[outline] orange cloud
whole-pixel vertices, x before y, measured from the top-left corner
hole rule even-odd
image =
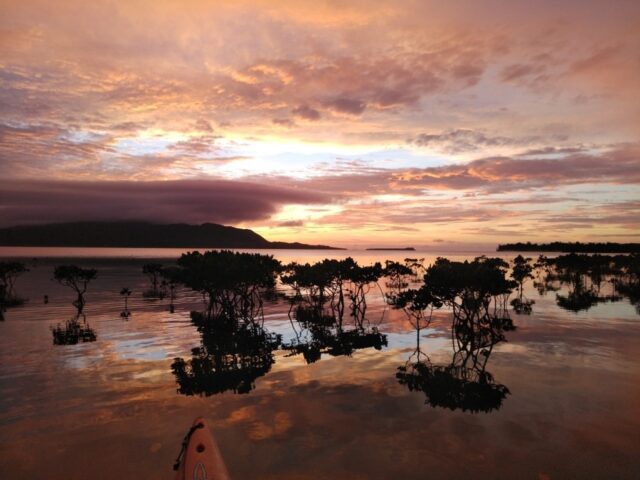
[[[321,230],[319,224],[304,218],[277,217],[292,201],[324,208],[334,228],[355,231],[357,226],[416,234],[410,214],[427,222],[453,218],[458,204],[459,223],[472,230],[473,222],[496,221],[490,207],[476,204],[478,196],[523,195],[542,189],[568,199],[579,186],[595,185],[600,203],[606,194],[622,204],[638,196],[638,132],[640,105],[636,100],[639,38],[636,34],[640,4],[627,1],[613,9],[601,2],[582,1],[579,6],[545,0],[534,5],[526,2],[439,2],[379,0],[334,2],[292,1],[164,1],[148,2],[7,0],[0,21],[0,106],[0,175],[10,181],[35,179],[169,181],[201,179],[258,183],[264,189],[257,215],[220,216],[220,220],[257,222],[285,233],[288,229]],[[372,210],[384,195],[403,195],[411,198],[384,204],[399,211],[376,223]],[[552,226],[558,208],[566,213],[576,205],[539,202],[537,206]],[[295,199],[282,191],[303,189],[320,197]],[[615,234],[632,224],[624,219],[600,234]],[[440,215],[428,208],[437,194],[445,204]],[[577,209],[575,217],[591,218],[585,210]],[[59,218],[73,218],[71,210]]]

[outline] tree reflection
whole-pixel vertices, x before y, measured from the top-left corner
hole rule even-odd
[[[128,300],[131,294],[132,294],[131,290],[127,287],[125,287],[121,289],[120,294],[124,299],[124,308],[122,312],[120,314],[121,318],[128,320],[131,315],[131,313],[128,307]]]
[[[558,306],[566,310],[576,312],[587,310],[600,303],[619,300],[626,298],[633,304],[640,314],[639,298],[640,294],[640,256],[636,254],[611,256],[605,255],[586,255],[568,254],[553,258],[549,258],[541,256],[536,265],[538,272],[538,278],[536,285],[541,295],[549,291],[559,292],[564,286],[566,293],[556,293],[556,302]]]
[[[627,256],[619,255],[614,258],[614,263],[616,268],[619,273],[613,280],[613,284],[616,294],[628,298],[631,304],[635,306],[637,313],[640,314],[640,253]]]
[[[357,350],[371,348],[381,350],[383,346],[387,346],[387,336],[379,332],[378,327],[344,329],[337,322],[333,321],[328,324],[323,324],[316,322],[298,321],[298,329],[292,324],[296,338],[289,343],[283,344],[282,348],[289,351],[293,355],[302,354],[306,362],[310,364],[320,360],[323,353],[333,356],[350,356]]]
[[[584,287],[582,284],[578,284],[566,295],[556,294],[556,302],[558,306],[566,310],[576,312],[576,313],[583,310],[588,310],[599,303],[606,301],[608,299],[613,300],[613,297],[601,297],[595,293],[592,289]]]
[[[289,318],[296,338],[282,347],[293,355],[302,354],[307,363],[312,363],[320,359],[323,353],[334,356],[352,355],[355,350],[373,348],[378,350],[387,345],[387,338],[374,327],[370,326],[367,319],[367,295],[371,288],[377,286],[377,282],[385,273],[380,263],[369,266],[360,266],[352,257],[341,260],[328,259],[314,264],[301,264],[293,263],[286,266],[281,277],[282,283],[290,288],[288,298],[290,302]],[[391,279],[400,282],[402,271],[395,268],[396,275]],[[353,327],[345,327],[349,318],[353,321]]]
[[[430,406],[476,412],[488,412],[499,408],[509,391],[505,386],[495,382],[493,376],[485,368],[495,345],[505,340],[502,332],[515,329],[508,315],[507,303],[512,290],[518,286],[518,282],[506,279],[507,263],[497,258],[478,257],[471,262],[454,262],[440,258],[426,270],[423,284],[420,288],[406,291],[395,298],[394,306],[405,310],[416,330],[416,349],[403,366],[398,367],[396,379],[412,391],[423,391]],[[438,309],[445,305],[452,309],[451,335],[453,347],[453,357],[450,364],[436,366],[420,348],[420,330],[431,323],[434,309]]]
[[[76,298],[72,303],[76,309],[76,313],[74,317],[63,324],[59,324],[51,328],[53,337],[53,343],[56,345],[72,345],[82,342],[91,342],[96,341],[97,337],[96,332],[87,324],[86,315],[83,313],[86,302],[84,296],[87,290],[89,283],[97,277],[97,270],[93,269],[84,269],[74,265],[61,265],[54,268],[54,279],[64,286],[71,288],[76,293]]]
[[[59,324],[51,328],[53,336],[53,345],[74,345],[81,342],[91,342],[96,341],[97,337],[95,331],[87,324],[86,315],[79,309],[78,309],[75,316],[63,324]]]
[[[405,365],[399,367],[396,376],[400,384],[405,385],[411,391],[422,391],[425,395],[426,401],[430,406],[473,412],[489,412],[500,408],[503,401],[510,392],[506,386],[495,382],[493,375],[487,369],[487,363],[495,345],[506,340],[502,332],[514,328],[510,320],[494,318],[491,323],[468,323],[455,320],[452,328],[453,356],[451,362],[445,365],[436,365],[431,362],[429,356],[420,350],[420,329],[416,329],[417,335],[417,344],[416,349]]]
[[[158,298],[162,299],[165,295],[165,291],[161,282],[162,273],[163,269],[163,265],[158,263],[148,263],[143,265],[142,270],[143,274],[148,277],[150,284],[150,288],[144,291],[142,295],[146,298]]]
[[[22,305],[26,300],[15,293],[15,282],[18,277],[29,271],[22,262],[8,261],[2,261],[0,264],[0,320],[3,320],[3,313],[7,308]]]
[[[255,380],[269,371],[274,362],[273,351],[281,344],[281,338],[264,329],[263,303],[275,286],[275,279],[280,267],[280,262],[267,255],[240,253],[224,251],[191,252],[183,255],[178,261],[178,268],[167,277],[175,283],[180,283],[203,294],[206,302],[204,312],[191,312],[191,318],[201,335],[201,345],[193,349],[191,359],[176,358],[171,366],[179,386],[178,392],[185,395],[212,395],[231,390],[236,393],[247,393],[255,387]]]
[[[179,386],[178,392],[184,395],[201,395],[208,396],[229,391],[241,394],[250,392],[255,386],[255,380],[268,372],[274,362],[273,352],[281,342],[281,338],[266,331],[262,326],[250,322],[238,324],[232,320],[212,322],[206,321],[206,314],[192,312],[192,320],[201,334],[201,345],[193,349],[191,359],[176,358],[171,367]]]
[[[175,313],[175,303],[177,288],[178,285],[182,276],[182,270],[179,266],[170,265],[162,268],[160,274],[162,278],[161,283],[161,290],[166,292],[168,289],[169,295],[169,313]]]
[[[4,321],[5,320],[4,315],[4,313],[6,309],[6,288],[5,286],[0,284],[0,321]]]
[[[367,320],[367,294],[372,286],[375,286],[384,272],[380,263],[369,266],[361,266],[350,257],[342,260],[326,260],[310,265],[291,264],[285,267],[285,273],[282,277],[283,284],[291,287],[289,318],[296,338],[282,347],[293,355],[302,354],[308,364],[320,359],[323,353],[334,356],[351,355],[355,350],[369,348],[380,349],[387,344],[386,336],[381,334],[375,327],[369,327]],[[346,322],[350,318],[353,322],[353,327],[346,327]],[[348,317],[344,318],[347,310]]]

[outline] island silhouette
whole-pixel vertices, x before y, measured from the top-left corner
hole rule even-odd
[[[312,245],[296,242],[273,242],[268,240],[251,230],[211,223],[205,223],[200,225],[180,224],[157,224],[145,222],[73,222],[50,224],[17,226],[0,228],[0,246],[78,247],[159,248],[240,248],[263,249],[320,249],[327,250],[340,248],[323,245]]]
[[[548,243],[542,243],[522,242],[502,244],[498,245],[497,251],[539,252],[581,253],[635,253],[640,252],[640,243],[595,242],[581,243],[583,242],[565,242],[555,241]]]

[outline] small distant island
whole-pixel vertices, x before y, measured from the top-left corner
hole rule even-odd
[[[575,242],[532,243],[528,242],[524,243],[518,242],[519,243],[502,244],[497,246],[497,251],[518,251],[525,252],[529,251],[542,252],[582,253],[635,253],[640,252],[640,243],[621,243],[609,242],[599,243],[591,242],[587,243]]]
[[[260,249],[308,249],[339,250],[343,249],[324,245],[313,245],[296,242],[271,242],[251,230],[209,223],[199,225],[181,224],[157,224],[141,222],[74,222],[39,225],[19,226],[0,228],[0,246],[74,247],[135,248],[237,248]]]
[[[413,247],[375,247],[373,248],[368,248],[365,250],[370,251],[413,251],[417,250]]]

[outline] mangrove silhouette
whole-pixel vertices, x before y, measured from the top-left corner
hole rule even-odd
[[[320,359],[324,353],[333,356],[350,355],[357,349],[374,348],[378,350],[387,345],[387,338],[374,327],[370,327],[366,322],[367,303],[366,298],[369,291],[385,273],[380,263],[369,266],[360,266],[353,258],[349,257],[343,260],[332,260],[328,259],[312,264],[304,264],[292,263],[284,267],[281,277],[282,284],[288,286],[291,292],[287,297],[290,303],[289,318],[296,338],[281,347],[292,355],[302,354],[307,363],[312,363]],[[345,321],[349,319],[353,320],[353,326],[345,329]]]
[[[383,275],[381,264],[361,268],[352,258],[344,260],[326,260],[313,265],[290,264],[284,267],[271,256],[227,251],[223,250],[202,253],[192,252],[183,255],[168,276],[174,281],[202,294],[205,301],[204,312],[191,312],[191,318],[201,335],[201,345],[193,349],[191,359],[176,358],[171,367],[179,386],[178,392],[187,395],[211,395],[228,391],[247,393],[254,388],[256,379],[269,371],[274,361],[273,351],[281,346],[294,354],[302,353],[309,362],[315,361],[324,352],[333,355],[350,355],[354,350],[371,347],[380,349],[387,344],[386,336],[365,325],[366,311],[366,295],[371,285]],[[278,276],[292,293],[288,297],[291,303],[290,318],[297,340],[283,346],[281,337],[268,332],[264,327],[263,302],[276,298],[275,288]],[[343,328],[346,312],[354,321],[354,328]],[[294,311],[299,327],[295,327],[291,315]]]
[[[384,269],[379,263],[366,267],[361,267],[351,257],[343,260],[325,260],[312,265],[291,264],[285,268],[285,273],[282,277],[283,284],[289,285],[292,289],[289,317],[297,321],[298,328],[291,322],[296,338],[282,347],[296,354],[302,354],[308,364],[317,361],[324,352],[330,355],[351,355],[356,349],[373,348],[378,350],[387,345],[387,337],[375,327],[370,327],[366,322],[366,296],[370,289],[377,285],[381,277],[386,278],[384,297],[387,303],[395,305],[401,302],[407,303],[410,297],[418,304],[419,300],[413,297],[416,291],[407,291],[409,284],[423,271],[422,260],[407,258],[403,263],[386,260]],[[345,309],[349,312],[349,316],[353,321],[353,329],[344,329]],[[421,311],[408,307],[408,311],[412,311],[418,317],[422,315]]]
[[[394,298],[394,306],[405,310],[416,330],[416,348],[405,364],[399,367],[395,378],[412,391],[422,391],[426,397],[426,403],[432,406],[472,412],[488,412],[500,408],[509,391],[505,386],[495,382],[491,373],[485,369],[494,345],[506,340],[502,332],[515,329],[508,315],[507,303],[509,296],[518,283],[506,278],[508,264],[501,259],[479,257],[470,262],[453,262],[440,257],[426,271],[421,288],[404,291]],[[453,346],[453,359],[448,365],[434,365],[420,347],[420,331],[431,323],[433,311],[445,305],[452,309],[451,335]]]
[[[163,266],[160,272],[161,279],[161,290],[165,292],[168,290],[169,298],[169,309],[170,313],[175,313],[175,302],[178,284],[180,283],[180,277],[182,271],[180,267],[173,265],[168,266]]]
[[[18,277],[30,270],[22,262],[12,261],[4,261],[0,263],[0,320],[4,319],[2,313],[8,308],[24,304],[26,300],[15,293],[15,283]]]
[[[482,256],[476,258],[472,261],[457,262],[442,258],[438,258],[435,263],[428,268],[424,277],[424,283],[430,294],[435,298],[452,309],[454,319],[459,319],[465,322],[489,322],[496,318],[509,318],[507,303],[512,292],[517,286],[517,282],[506,277],[509,264],[500,258],[489,258]]]
[[[264,320],[263,313],[264,296],[275,289],[277,275],[281,268],[281,263],[270,255],[243,253],[221,250],[222,251],[190,252],[182,255],[177,261],[178,269],[173,273],[176,281],[195,291],[201,293],[206,300],[205,317],[207,321],[215,322],[218,318],[224,321],[247,321],[252,323],[259,319]]]
[[[385,274],[380,263],[369,266],[360,266],[353,258],[349,257],[343,260],[327,259],[312,265],[308,263],[304,264],[292,263],[284,267],[280,277],[282,284],[290,287],[292,293],[289,297],[290,305],[290,316],[293,311],[296,319],[304,322],[335,323],[341,328],[343,324],[346,309],[358,328],[363,328],[367,309],[366,295],[373,286],[378,286],[377,282]]]
[[[552,258],[541,256],[536,264],[538,271],[538,280],[534,283],[538,289],[539,293],[543,295],[550,291],[559,292],[563,287],[567,289],[567,294],[556,293],[556,302],[559,307],[569,311],[577,312],[587,310],[600,303],[607,302],[616,302],[626,297],[636,308],[640,314],[640,254],[610,256],[606,255],[567,254]]]
[[[519,251],[524,252],[528,251],[537,252],[551,252],[574,253],[640,253],[640,243],[618,243],[612,242],[600,243],[588,242],[590,243],[572,242],[567,242],[535,243],[528,242],[524,243],[518,242],[519,243],[502,244],[497,247],[497,251]]]
[[[142,270],[143,274],[149,278],[150,284],[150,288],[144,291],[143,292],[143,297],[150,298],[156,298],[163,299],[166,295],[166,291],[163,287],[166,285],[160,280],[162,279],[163,265],[158,263],[148,263],[143,265]]]
[[[441,308],[445,302],[434,295],[429,285],[425,283],[417,289],[412,289],[401,292],[397,295],[389,298],[390,302],[394,307],[403,309],[413,327],[418,330],[428,327],[432,320],[434,310]]]
[[[93,269],[84,269],[75,265],[61,265],[54,268],[54,279],[62,285],[70,288],[76,293],[76,298],[72,303],[76,309],[76,315],[71,319],[67,321],[63,324],[59,324],[51,328],[53,336],[53,343],[56,345],[72,345],[82,342],[94,342],[97,338],[96,333],[88,324],[86,320],[86,316],[83,312],[86,303],[84,297],[88,287],[89,283],[97,277],[97,270]]]
[[[255,386],[255,380],[269,371],[274,362],[273,351],[281,344],[281,338],[264,330],[264,298],[270,296],[275,288],[277,275],[281,268],[280,262],[267,255],[223,251],[191,252],[182,255],[177,263],[178,267],[168,274],[172,279],[202,294],[206,301],[204,312],[191,312],[191,318],[201,335],[201,346],[192,349],[192,359],[175,358],[171,368],[179,387],[177,392],[186,395],[210,395],[231,391],[242,394],[250,392]]]
[[[534,267],[531,263],[532,259],[523,257],[522,255],[518,255],[513,261],[511,277],[518,285],[518,297],[512,300],[511,304],[515,312],[521,314],[532,314],[532,307],[535,301],[527,299],[524,295],[523,290],[526,280],[535,278],[534,277],[533,273]]]
[[[385,284],[388,290],[386,297],[387,303],[393,304],[393,299],[399,295],[408,288],[412,277],[415,277],[416,271],[412,263],[408,262],[406,259],[404,263],[386,260],[385,262],[384,275],[388,280]]]
[[[132,293],[130,289],[126,287],[125,287],[120,291],[120,295],[123,296],[124,300],[124,308],[122,312],[120,314],[121,318],[126,319],[128,319],[131,315],[131,313],[128,308],[128,301],[129,297]]]
[[[76,299],[73,303],[81,314],[85,304],[84,296],[91,281],[97,278],[97,270],[93,269],[84,269],[75,265],[61,265],[54,268],[54,279],[59,283],[72,289],[76,294]]]
[[[616,276],[612,280],[616,294],[627,298],[631,304],[635,306],[637,313],[640,314],[640,254],[635,254],[626,257],[616,256],[615,260],[618,271]]]
[[[426,268],[424,264],[425,258],[404,258],[404,265],[409,268],[413,272],[410,276],[409,281],[414,284],[421,284],[423,277],[426,272]]]

